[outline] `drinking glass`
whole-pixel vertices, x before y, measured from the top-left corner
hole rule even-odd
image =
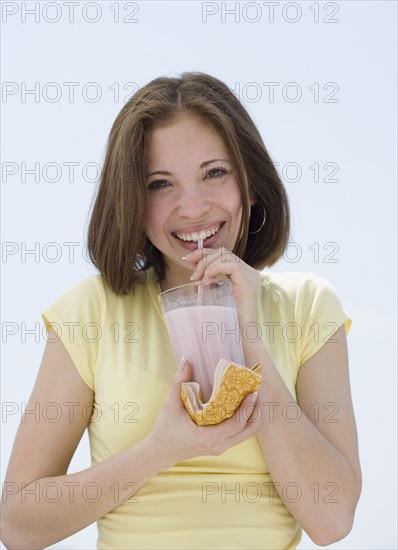
[[[232,291],[232,283],[227,279],[216,279],[185,284],[160,293],[159,298],[165,321],[177,362],[181,361],[182,356],[188,360],[192,368],[192,376],[194,381],[199,383],[203,402],[207,402],[212,394],[215,368],[221,358],[243,365],[243,356],[237,312]]]

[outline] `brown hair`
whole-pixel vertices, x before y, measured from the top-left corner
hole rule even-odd
[[[233,252],[248,264],[257,269],[274,264],[281,256],[288,242],[290,225],[289,207],[286,192],[259,133],[248,113],[226,85],[214,77],[201,73],[183,73],[180,78],[157,78],[143,87],[127,102],[118,115],[111,129],[98,191],[92,211],[88,231],[88,250],[91,259],[102,275],[107,285],[119,296],[133,291],[141,272],[153,266],[160,281],[165,277],[163,256],[148,240],[143,229],[146,203],[145,164],[149,130],[157,123],[166,121],[185,111],[197,114],[205,119],[222,138],[233,158],[242,199],[242,219],[239,237]],[[250,197],[256,201],[250,208]]]

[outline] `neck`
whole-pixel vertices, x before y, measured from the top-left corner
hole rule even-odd
[[[162,292],[178,286],[186,284],[191,283],[190,277],[192,273],[192,270],[185,270],[181,269],[177,270],[171,270],[166,268],[166,272],[165,277],[161,282],[160,280],[160,285]]]

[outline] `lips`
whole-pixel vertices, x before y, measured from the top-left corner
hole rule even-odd
[[[180,240],[186,242],[197,242],[200,240],[204,240],[213,236],[219,231],[223,224],[224,223],[219,223],[208,228],[193,232],[174,232],[173,235]]]

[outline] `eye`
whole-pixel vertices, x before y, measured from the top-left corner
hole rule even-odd
[[[150,191],[154,191],[165,188],[170,185],[168,184],[170,183],[165,180],[153,180],[155,181],[151,181],[147,186],[147,190]]]
[[[224,178],[225,180],[226,175],[229,173],[228,170],[227,170],[223,168],[214,168],[207,172],[205,176],[205,179],[210,178],[210,179],[215,178]]]

